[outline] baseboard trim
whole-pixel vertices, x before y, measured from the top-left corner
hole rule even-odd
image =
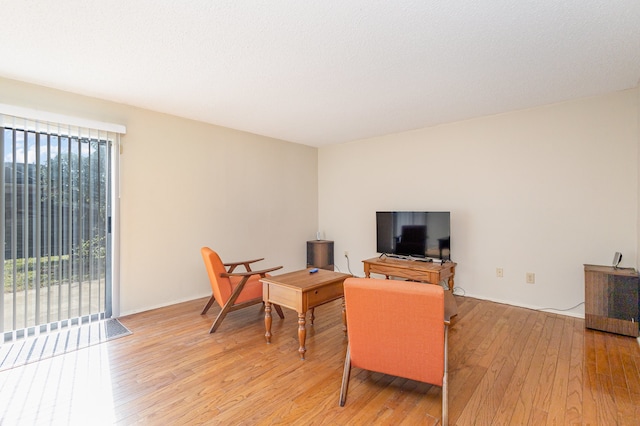
[[[485,300],[508,305],[520,307],[524,308],[567,316],[583,319],[585,319],[584,312],[579,312],[565,311],[552,308],[536,306],[534,305],[524,304],[516,302],[498,299],[474,294],[470,293],[465,293],[464,296],[478,299]]]
[[[160,304],[147,306],[142,308],[121,312],[118,318],[139,313],[161,308],[169,306],[176,304],[187,302],[198,299],[211,296],[211,291],[207,292],[209,293],[194,296],[190,296],[183,298],[176,299],[172,301]]]

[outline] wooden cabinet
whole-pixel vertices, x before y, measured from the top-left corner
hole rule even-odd
[[[334,270],[334,242],[326,240],[312,240],[307,242],[307,267],[316,267],[321,269]]]
[[[625,335],[637,337],[639,333],[638,321],[640,320],[639,291],[640,281],[638,273],[635,269],[617,268],[606,266],[584,265],[585,277],[585,326],[590,328]]]

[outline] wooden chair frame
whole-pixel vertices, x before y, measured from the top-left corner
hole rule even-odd
[[[223,305],[221,310],[214,321],[210,329],[209,333],[214,333],[220,325],[228,313],[256,304],[263,303],[262,297],[256,298],[237,304],[235,302],[239,296],[250,277],[254,275],[258,275],[263,279],[268,273],[282,268],[282,266],[273,267],[255,271],[251,270],[251,264],[265,259],[263,258],[237,262],[224,263],[223,265],[229,269],[224,273],[220,273],[220,278],[241,277],[241,280],[233,290],[227,302]],[[200,314],[205,315],[216,299],[213,293]],[[284,317],[283,311],[279,305],[273,305],[280,318],[283,319]],[[246,272],[232,272],[240,265],[245,266]]]

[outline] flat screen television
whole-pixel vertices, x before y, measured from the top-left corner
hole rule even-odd
[[[451,259],[450,240],[450,212],[430,212],[397,211],[393,212],[376,212],[377,242],[377,253],[406,257],[412,257],[430,259],[438,259],[444,261]]]

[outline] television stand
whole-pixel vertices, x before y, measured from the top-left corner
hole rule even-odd
[[[454,280],[456,263],[452,262],[448,262],[440,264],[423,260],[411,260],[388,257],[380,258],[379,257],[363,260],[365,277],[369,278],[371,273],[384,275],[388,279],[391,277],[395,277],[424,282],[432,284],[439,284],[446,279],[450,291],[453,292],[454,288]]]
[[[449,291],[444,291],[445,306],[445,310],[450,317],[457,315],[457,304],[453,295],[455,268],[457,264],[452,262],[448,262],[440,264],[432,262],[417,261],[386,257],[384,258],[375,258],[364,260],[364,270],[366,278],[370,278],[370,273],[385,275],[388,280],[391,277],[397,277],[409,280],[423,282],[431,284],[439,285],[443,280],[447,280]]]

